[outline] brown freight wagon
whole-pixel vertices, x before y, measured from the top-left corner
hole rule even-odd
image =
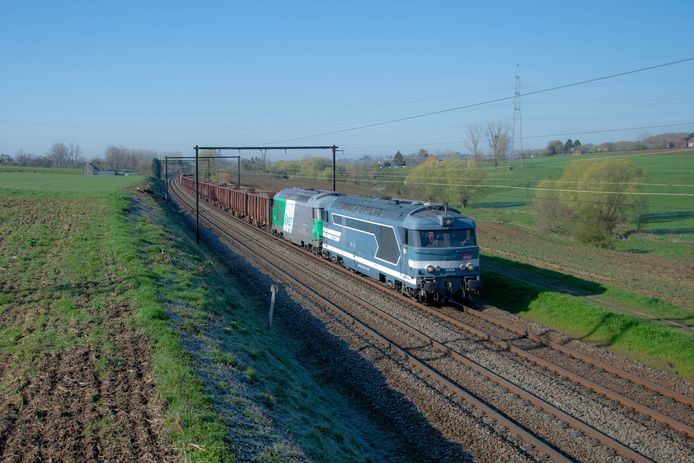
[[[226,184],[219,187],[218,190],[218,202],[221,208],[226,211],[230,210],[232,206],[231,193],[233,188],[230,184]]]
[[[194,179],[190,176],[179,175],[180,180],[179,184],[180,182],[184,188],[185,188],[189,191],[194,192],[195,190],[195,183]]]
[[[214,204],[216,202],[216,198],[217,184],[213,182],[209,182],[207,188],[207,195],[206,197],[207,201]]]
[[[260,191],[256,192],[250,192],[247,194],[248,200],[248,220],[255,225],[263,227],[270,226],[272,217],[272,208],[274,193],[267,191]]]
[[[197,188],[198,194],[201,199],[205,198],[205,183],[203,182],[198,182],[198,186]],[[195,181],[193,184],[193,193],[195,193]]]
[[[234,215],[238,217],[246,217],[248,214],[248,191],[253,191],[255,190],[242,187],[242,188],[231,190],[232,205],[231,210]]]
[[[218,205],[225,210],[238,217],[245,217],[250,222],[258,226],[265,227],[271,226],[273,200],[275,193],[270,191],[257,191],[253,188],[243,187],[236,187],[229,184],[217,184],[209,182],[199,182],[199,193],[200,197]],[[193,177],[180,175],[180,182],[185,188],[194,193],[195,189],[195,181]]]
[[[210,195],[210,188],[211,184],[208,182],[200,182],[199,185],[199,193],[201,198],[207,201],[209,201]]]

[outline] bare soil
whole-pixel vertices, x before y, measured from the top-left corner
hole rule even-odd
[[[81,231],[88,208],[74,201],[48,199],[18,200],[0,199],[0,214],[5,220],[4,236],[0,237],[0,250],[14,255],[0,262],[0,293],[11,303],[0,304],[0,462],[47,462],[120,461],[156,462],[175,461],[175,453],[164,435],[164,404],[158,396],[149,361],[151,354],[149,342],[129,322],[133,309],[129,304],[115,302],[121,290],[114,284],[123,280],[115,263],[105,256],[99,256],[100,283],[89,281],[58,283],[59,261],[71,249],[62,238],[55,238],[51,230],[66,230],[65,238]],[[35,231],[36,224],[44,224],[49,241],[35,248],[32,255],[23,241]],[[58,313],[53,301],[73,294],[76,307],[66,314]],[[105,307],[92,302],[97,294],[109,301]],[[28,281],[22,279],[29,273],[35,279]]]
[[[52,354],[39,355],[34,362],[36,374],[18,386],[14,392],[0,394],[0,462],[33,461],[131,461],[154,462],[173,461],[173,453],[163,436],[163,403],[159,400],[147,359],[151,356],[148,342],[132,330],[125,321],[129,308],[114,305],[109,311],[111,339],[119,356],[106,358],[98,347],[86,345],[68,348]],[[12,382],[12,371],[5,370],[0,380]]]

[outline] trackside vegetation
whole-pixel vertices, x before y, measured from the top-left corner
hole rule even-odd
[[[624,234],[626,225],[635,219],[627,220],[629,213],[635,210],[642,209],[645,203],[645,196],[639,196],[639,185],[645,181],[645,173],[628,159],[617,159],[613,160],[593,160],[567,165],[561,178],[557,181],[547,180],[541,182],[535,194],[534,205],[540,223],[544,223],[545,228],[559,233],[567,231],[572,233],[580,242],[593,244],[604,247],[613,247],[616,233]]]
[[[193,457],[203,461],[225,460],[212,451],[223,442],[239,460],[267,462],[322,461],[398,461],[403,443],[369,416],[370,412],[344,395],[343,391],[323,379],[321,368],[306,369],[298,359],[310,359],[305,345],[279,320],[267,329],[267,297],[257,287],[249,288],[247,280],[240,279],[236,272],[246,273],[245,265],[231,264],[232,271],[210,249],[195,244],[192,232],[181,222],[180,217],[150,197],[140,197],[136,209],[139,213],[131,214],[129,228],[137,238],[137,248],[146,253],[146,267],[139,274],[151,274],[155,279],[158,297],[167,318],[158,324],[175,328],[207,394],[195,399],[212,404],[225,426],[225,433],[219,433],[217,443],[201,441],[198,434],[180,436],[181,442],[175,446],[181,449],[186,443]],[[218,421],[207,422],[202,418],[216,416],[202,407],[198,422],[216,431]],[[162,384],[163,394],[170,385],[175,395],[181,396],[179,380],[173,376],[171,384]],[[162,314],[153,299],[149,299],[151,318]],[[173,416],[183,415],[190,405],[183,403]],[[211,434],[205,427],[199,427],[200,432]],[[146,316],[143,323],[150,324]]]
[[[111,201],[114,213],[113,229],[116,239],[112,244],[119,261],[127,272],[133,287],[123,297],[133,301],[136,309],[132,322],[151,339],[153,344],[153,355],[152,362],[161,394],[167,405],[166,414],[169,437],[184,461],[217,462],[235,461],[235,456],[229,449],[226,427],[214,408],[210,394],[206,391],[204,383],[196,373],[190,353],[184,348],[182,335],[170,323],[166,303],[204,304],[204,298],[200,290],[193,287],[189,276],[183,274],[184,270],[172,264],[177,252],[165,253],[162,246],[166,246],[162,228],[143,217],[131,214],[132,202],[130,195],[118,195]],[[167,281],[177,285],[173,295],[164,296],[164,274]]]

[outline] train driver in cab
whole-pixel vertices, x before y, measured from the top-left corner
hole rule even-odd
[[[428,242],[426,246],[427,247],[442,247],[444,246],[444,242],[442,234],[440,232],[430,231],[427,234],[427,238]]]

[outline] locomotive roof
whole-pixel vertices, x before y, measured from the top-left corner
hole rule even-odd
[[[342,194],[328,190],[300,188],[296,187],[291,187],[279,191],[276,195],[276,197],[292,200],[305,203],[312,207],[322,207],[325,200],[324,198],[331,198]],[[319,201],[318,200],[324,199],[323,201]]]
[[[400,200],[381,198],[373,198],[354,196],[340,196],[332,201],[329,207],[331,211],[336,212],[336,210],[349,211],[352,215],[363,218],[377,218],[386,220],[378,220],[379,222],[390,223],[412,229],[435,229],[442,228],[439,217],[444,216],[454,219],[452,227],[459,228],[474,228],[475,224],[473,220],[461,214],[455,209],[439,204],[426,204],[418,201]]]

